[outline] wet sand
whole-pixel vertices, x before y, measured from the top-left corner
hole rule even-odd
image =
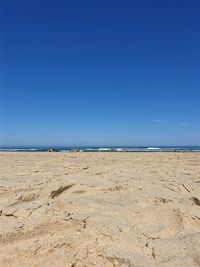
[[[30,153],[0,152],[0,266],[66,266],[72,267],[85,266],[110,266],[149,267],[154,266],[169,267],[185,267],[200,266],[200,153],[73,153]]]

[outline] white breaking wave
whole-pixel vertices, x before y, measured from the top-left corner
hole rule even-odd
[[[110,151],[111,148],[100,148],[97,150],[102,151]]]

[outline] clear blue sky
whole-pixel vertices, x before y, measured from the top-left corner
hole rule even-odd
[[[200,1],[163,0],[159,1],[112,1],[108,0],[72,1],[43,1],[35,0],[23,1],[1,0],[0,67],[0,145],[40,145],[178,145],[200,145]]]

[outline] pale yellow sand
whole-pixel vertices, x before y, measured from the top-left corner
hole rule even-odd
[[[82,266],[139,266],[144,267],[158,266],[185,267],[200,266],[200,202],[200,153],[11,153],[6,153],[0,152],[0,266],[48,266],[69,266],[73,267]]]

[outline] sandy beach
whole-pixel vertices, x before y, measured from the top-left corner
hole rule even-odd
[[[0,266],[49,266],[67,266],[71,267],[84,266],[114,266],[147,267],[155,266],[168,267],[184,267],[200,266],[200,153],[58,153],[0,152]]]

